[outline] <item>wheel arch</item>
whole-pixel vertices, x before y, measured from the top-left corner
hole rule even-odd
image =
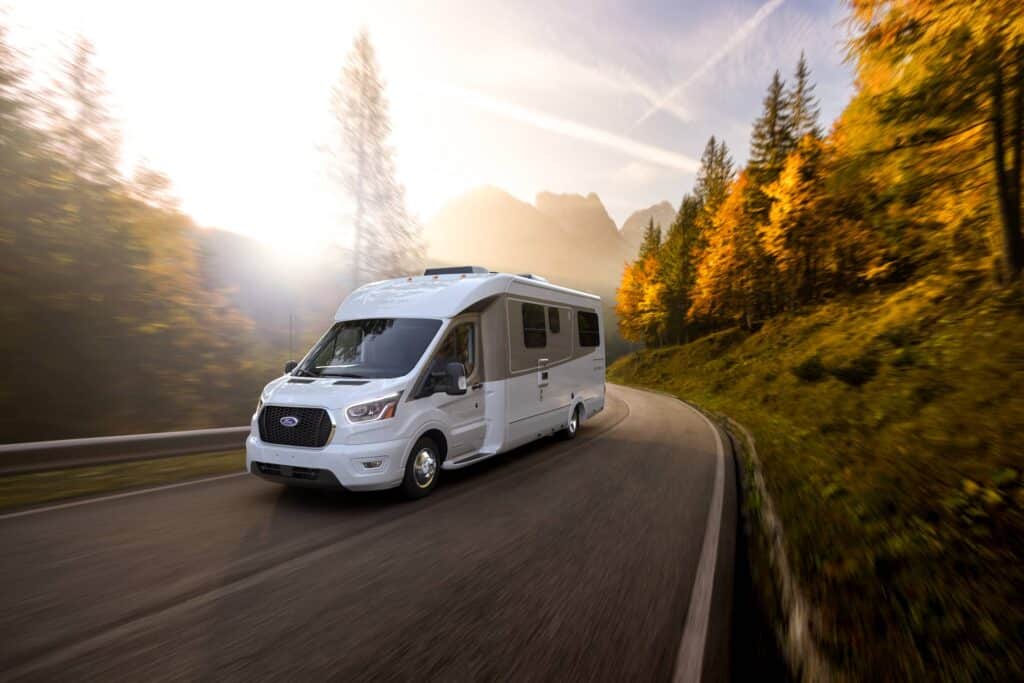
[[[446,459],[448,451],[448,439],[445,433],[439,428],[434,425],[423,430],[412,442],[413,446],[421,439],[425,437],[429,438],[436,443],[439,451],[439,467]],[[408,458],[409,454],[405,456]]]
[[[579,410],[580,412],[580,424],[587,418],[587,412],[585,402],[582,397],[577,396],[570,404],[569,410],[566,418],[567,422],[572,416],[574,411]]]

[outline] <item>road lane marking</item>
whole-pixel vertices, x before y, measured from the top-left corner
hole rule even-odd
[[[85,499],[42,507],[32,508],[16,512],[0,514],[0,520],[9,519],[86,505],[101,502],[130,497],[187,486],[226,479],[249,474],[243,471],[222,475],[136,490],[115,494]]]
[[[696,577],[692,589],[687,616],[677,658],[673,680],[677,683],[700,683],[702,674],[704,654],[706,646],[718,553],[719,539],[724,506],[724,486],[725,476],[723,443],[719,431],[703,412],[684,402],[676,399],[703,419],[715,437],[716,447],[716,462],[713,489]]]

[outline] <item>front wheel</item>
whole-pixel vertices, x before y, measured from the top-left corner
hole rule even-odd
[[[410,498],[420,498],[429,494],[436,485],[440,464],[439,449],[433,440],[428,437],[422,437],[416,443],[407,460],[404,477],[401,487],[404,494]]]
[[[581,406],[577,405],[574,409],[567,425],[560,433],[561,438],[565,440],[570,440],[576,437],[581,420]]]

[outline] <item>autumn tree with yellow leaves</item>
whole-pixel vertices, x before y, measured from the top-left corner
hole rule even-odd
[[[998,0],[981,4],[964,0],[936,3],[913,0],[851,0],[851,58],[857,69],[857,93],[826,135],[822,132],[809,64],[801,54],[789,86],[778,71],[774,74],[753,127],[747,165],[734,180],[731,162],[722,165],[725,146],[713,138],[706,149],[696,183],[658,249],[647,249],[624,273],[619,305],[620,325],[626,338],[654,345],[689,341],[694,335],[735,324],[753,330],[772,315],[846,292],[901,281],[937,269],[990,273],[1007,283],[1019,280],[1024,267],[1024,235],[1022,231],[1022,170],[1024,162],[1024,4]]]

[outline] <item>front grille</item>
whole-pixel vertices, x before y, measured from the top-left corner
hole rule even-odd
[[[263,442],[282,445],[319,448],[325,446],[331,434],[332,424],[329,416],[325,410],[318,408],[305,408],[267,405],[263,408],[259,418],[260,437]],[[298,420],[296,425],[288,428],[281,424],[281,418],[292,417]]]

